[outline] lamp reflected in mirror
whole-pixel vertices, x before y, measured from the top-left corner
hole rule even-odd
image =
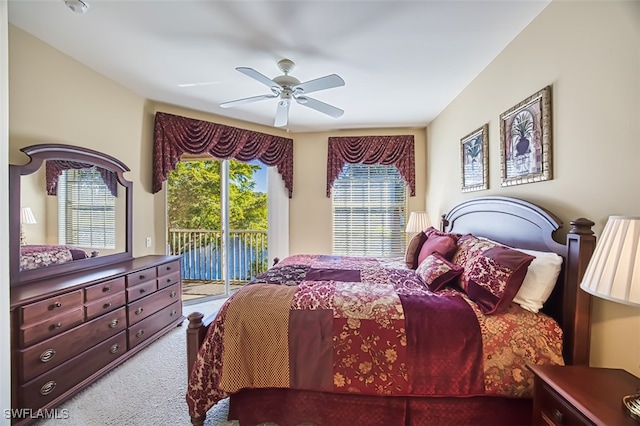
[[[24,233],[24,224],[36,224],[37,222],[33,213],[30,207],[21,207],[20,222],[20,239],[21,245],[26,245],[26,237]]]

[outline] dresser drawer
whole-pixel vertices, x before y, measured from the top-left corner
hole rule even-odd
[[[125,285],[125,277],[121,277],[116,279],[107,281],[87,287],[85,290],[85,301],[90,302],[95,301],[104,297],[107,297],[122,291],[124,291]]]
[[[155,293],[130,304],[127,308],[128,310],[127,314],[129,326],[135,323],[142,320],[175,301],[180,300],[180,284],[175,284],[159,291]]]
[[[540,382],[536,382],[536,393],[535,397],[538,399],[540,406],[539,412],[535,414],[534,424],[565,426],[582,425],[593,424],[568,403],[556,392],[546,384]]]
[[[154,280],[157,276],[157,270],[154,266],[154,268],[150,268],[137,272],[130,274],[126,276],[126,286],[129,287],[135,286],[144,282]]]
[[[180,318],[182,314],[182,307],[180,302],[175,302],[143,320],[137,323],[128,329],[128,338],[129,350],[155,334],[160,330],[169,324]]]
[[[181,261],[178,260],[171,262],[158,266],[157,267],[157,274],[159,277],[165,275],[172,274],[175,272],[180,272],[180,262]]]
[[[43,407],[86,378],[103,368],[126,352],[126,332],[123,331],[80,355],[75,357],[20,387],[18,398],[19,407],[30,408]]]
[[[83,303],[83,290],[79,288],[79,290],[68,293],[62,295],[26,305],[20,308],[21,318],[21,324],[26,325],[40,321],[50,316],[56,315],[82,305]]]
[[[176,271],[176,272],[163,276],[159,276],[157,280],[158,288],[159,289],[161,289],[167,287],[171,285],[179,282],[181,278],[180,271]]]
[[[123,307],[118,310],[72,329],[52,338],[18,352],[20,381],[25,382],[30,380],[61,364],[67,360],[96,345],[126,328],[126,309]]]
[[[125,292],[121,291],[120,293],[117,293],[110,296],[89,304],[85,305],[85,313],[87,319],[92,319],[99,316],[112,311],[125,305],[126,299]]]
[[[41,322],[28,326],[23,326],[20,330],[20,340],[21,348],[30,345],[59,334],[83,322],[84,318],[84,309],[81,305],[80,307],[67,311],[55,316],[48,318]]]
[[[157,289],[157,283],[155,279],[151,280],[153,281],[149,281],[136,285],[137,286],[127,288],[127,298],[129,302],[131,302],[146,296],[156,291]]]

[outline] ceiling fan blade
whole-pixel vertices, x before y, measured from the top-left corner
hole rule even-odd
[[[273,88],[280,90],[282,90],[282,87],[271,79],[259,72],[252,68],[246,67],[237,67],[236,70],[262,83],[273,90]]]
[[[223,108],[227,108],[234,107],[240,105],[254,102],[262,100],[269,99],[277,97],[277,95],[263,95],[246,98],[236,100],[222,103],[219,106]]]
[[[333,117],[337,118],[343,115],[344,111],[338,108],[315,99],[303,96],[298,96],[300,97],[296,97],[296,101],[300,104],[318,111]]]
[[[305,94],[321,90],[342,86],[346,85],[345,84],[344,80],[336,74],[332,74],[326,76],[298,84],[291,89],[298,93]]]
[[[284,99],[278,102],[276,114],[274,124],[275,127],[283,127],[287,125],[290,105],[291,104],[290,100]]]

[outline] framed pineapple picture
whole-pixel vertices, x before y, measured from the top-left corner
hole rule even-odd
[[[501,180],[501,186],[508,186],[543,181],[552,179],[552,134],[551,111],[551,86],[547,86],[503,113],[500,117]]]
[[[462,192],[468,192],[488,189],[488,124],[485,124],[461,139],[461,158],[462,180]]]

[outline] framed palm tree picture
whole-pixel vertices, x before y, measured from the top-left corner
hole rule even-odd
[[[508,186],[543,181],[552,179],[552,157],[551,86],[547,86],[500,115],[501,176],[501,186]]]
[[[488,124],[486,124],[461,139],[461,157],[462,179],[462,192],[467,192],[488,189]]]

